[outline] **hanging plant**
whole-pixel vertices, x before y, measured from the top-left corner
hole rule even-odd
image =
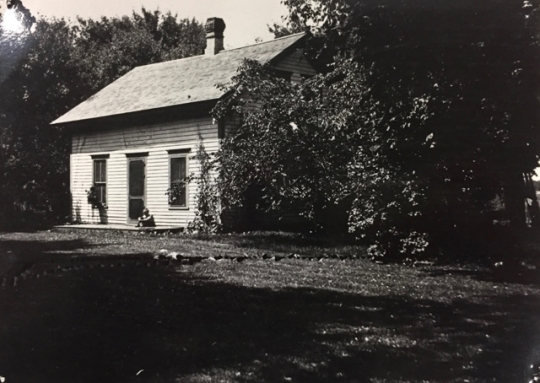
[[[107,206],[99,201],[98,194],[96,189],[94,185],[88,190],[86,190],[87,196],[87,200],[88,204],[92,205],[93,210],[94,209],[96,208],[101,210],[102,209],[107,209]]]

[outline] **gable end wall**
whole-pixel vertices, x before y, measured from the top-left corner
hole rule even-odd
[[[300,74],[301,75],[313,76],[317,74],[315,70],[307,60],[304,56],[303,51],[300,47],[291,53],[287,55],[280,60],[274,65],[276,69],[283,71]]]

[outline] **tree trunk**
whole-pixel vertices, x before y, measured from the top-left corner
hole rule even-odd
[[[521,172],[513,170],[514,171],[509,171],[504,188],[504,198],[506,214],[507,218],[509,219],[510,227],[516,231],[523,230],[526,226],[525,197],[526,199],[525,190],[525,184],[523,175]]]
[[[537,200],[536,190],[530,173],[524,174],[525,182],[525,188],[526,188],[525,192],[527,200],[527,207],[531,222],[531,226],[535,228],[540,227],[540,208],[538,204],[538,198]]]

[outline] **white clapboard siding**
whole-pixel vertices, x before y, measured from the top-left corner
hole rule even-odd
[[[105,130],[99,130],[82,132],[73,134],[72,147],[72,154],[81,153],[110,152],[120,150],[143,148],[160,145],[180,145],[184,142],[190,142],[195,140],[204,139],[202,140],[217,138],[218,131],[217,124],[213,124],[212,118],[200,118],[174,122],[125,128],[111,127]]]
[[[88,156],[72,156],[70,158],[70,162],[72,171],[70,180],[70,184],[72,196],[72,216],[73,220],[79,222],[98,223],[100,222],[99,211],[91,208],[87,201],[87,191],[92,186],[93,166],[92,158]]]
[[[297,49],[289,55],[287,55],[277,63],[276,62],[275,68],[279,70],[294,73],[298,73],[302,75],[312,76],[317,74],[316,70],[311,66],[304,56],[302,49]]]
[[[188,159],[188,174],[198,174],[200,166],[194,157],[199,143],[203,143],[208,153],[215,153],[219,148],[219,141],[217,137],[217,125],[209,118],[188,121],[148,126],[144,132],[138,128],[112,129],[108,131],[93,132],[74,136],[73,144],[74,152],[71,156],[71,190],[73,198],[73,219],[85,222],[98,223],[100,219],[97,209],[91,209],[87,202],[86,191],[92,186],[92,168],[93,164],[92,155],[108,154],[107,165],[107,199],[106,222],[112,224],[128,224],[128,154],[143,153],[146,163],[146,204],[159,226],[186,226],[195,216],[197,185],[194,181],[188,185],[188,208],[180,209],[169,208],[166,192],[169,186],[169,150],[179,149],[190,150],[186,155]]]
[[[128,163],[125,153],[112,152],[107,162],[107,219],[108,223],[121,224],[127,224],[127,211],[128,207],[127,198],[127,175]]]

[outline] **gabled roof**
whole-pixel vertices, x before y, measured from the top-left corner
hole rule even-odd
[[[304,32],[257,44],[229,50],[224,50],[213,56],[204,55],[148,65],[135,68],[62,116],[51,123],[60,124],[130,113],[217,99],[223,95],[223,91],[217,88],[217,84],[229,82],[241,63],[246,58],[256,60],[262,63],[274,62],[306,36]]]

